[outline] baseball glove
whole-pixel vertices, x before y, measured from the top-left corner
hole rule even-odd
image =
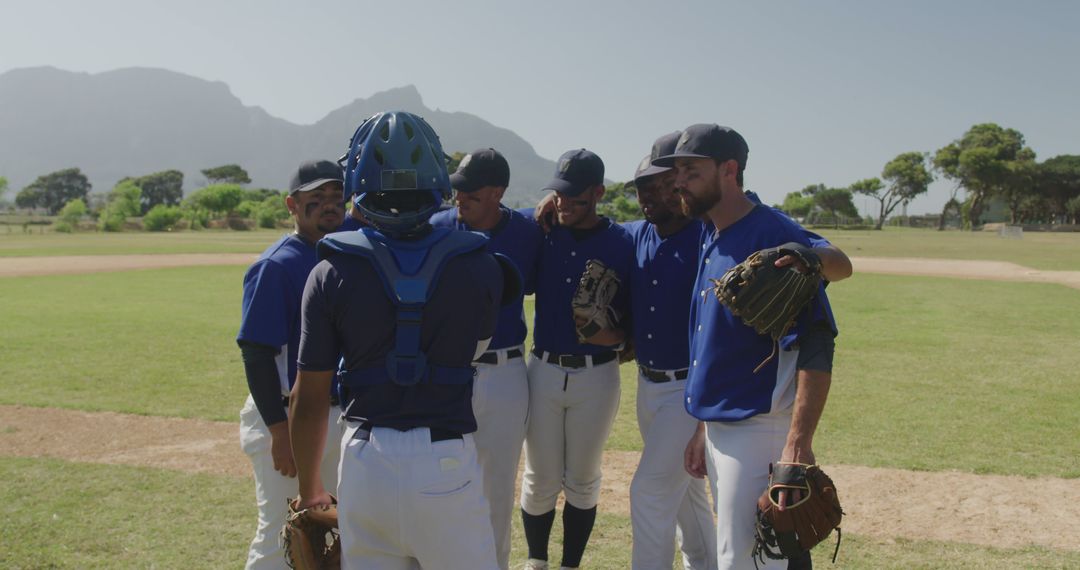
[[[725,272],[720,279],[712,279],[714,293],[719,301],[747,325],[753,328],[760,334],[769,336],[776,342],[787,333],[801,311],[807,306],[817,293],[822,279],[820,258],[809,248],[793,241],[783,245],[755,252],[744,261]],[[794,265],[776,267],[775,262],[786,255],[794,255],[806,266],[806,273],[799,272]],[[775,345],[773,353],[754,369],[755,373],[774,356],[776,350]]]
[[[337,499],[332,497],[334,503],[329,506],[315,507],[297,510],[298,498],[289,501],[289,513],[281,535],[284,547],[286,561],[290,568],[297,570],[340,570],[341,549],[338,526]]]
[[[586,265],[572,299],[572,308],[579,342],[583,342],[605,328],[609,328],[618,321],[618,317],[610,305],[618,290],[620,281],[615,272],[597,259],[589,259]]]
[[[833,529],[837,530],[838,536],[833,558],[834,563],[840,544],[840,525],[843,513],[833,482],[818,466],[797,463],[779,462],[770,466],[770,485],[757,502],[756,539],[753,553],[755,561],[765,561],[765,557],[776,559],[792,558],[810,550],[829,536]],[[790,497],[783,511],[778,509],[779,495],[780,490],[787,490],[789,497],[797,491],[800,496],[793,502]]]

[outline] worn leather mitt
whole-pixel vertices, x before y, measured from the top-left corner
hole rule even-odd
[[[760,334],[770,336],[776,343],[793,326],[798,316],[816,295],[822,280],[820,259],[810,248],[794,242],[790,242],[784,245],[755,252],[744,261],[725,272],[720,279],[712,279],[714,293],[719,301],[744,322]],[[775,262],[786,255],[795,255],[807,269],[805,273],[801,272],[792,265],[776,268]],[[775,351],[756,368],[755,373],[775,355]]]
[[[834,528],[838,532],[837,545],[833,557],[834,563],[840,542],[840,525],[843,513],[833,481],[818,466],[796,463],[778,462],[770,467],[770,485],[758,500],[756,526],[756,540],[753,553],[755,561],[765,562],[765,558],[778,559],[792,558],[810,550],[829,536]],[[786,508],[782,511],[778,507],[780,490],[787,490]],[[800,495],[794,499],[793,494]]]
[[[289,513],[281,535],[284,547],[285,557],[289,567],[298,570],[340,570],[341,549],[338,526],[337,500],[332,496],[333,504],[329,506],[315,507],[297,510],[298,498],[289,501]]]
[[[572,299],[572,309],[579,342],[583,342],[605,328],[610,328],[618,321],[618,317],[610,305],[618,290],[620,281],[615,272],[598,259],[589,259],[586,265]]]

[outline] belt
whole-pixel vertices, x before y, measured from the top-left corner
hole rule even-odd
[[[331,393],[330,398],[330,402],[331,406],[338,406],[340,403],[337,393]],[[290,401],[290,396],[286,395],[282,395],[282,406],[288,409]]]
[[[665,383],[671,381],[685,380],[688,376],[688,368],[676,370],[662,370],[649,368],[645,366],[639,365],[638,367],[642,376],[649,381],[655,383]]]
[[[595,367],[613,360],[618,356],[614,350],[592,355],[562,354],[555,354],[544,351],[540,351],[534,348],[532,352],[534,356],[542,360],[555,365],[566,368],[572,368]]]
[[[433,443],[451,440],[463,440],[463,435],[457,432],[440,428],[429,428],[430,436],[430,441]],[[373,426],[365,422],[356,431],[354,438],[364,441],[370,441],[371,430],[379,426]]]
[[[479,357],[474,360],[475,363],[478,363],[494,365],[499,363],[499,352],[505,352],[505,360],[509,360],[515,358],[519,358],[523,356],[523,351],[519,348],[513,348],[508,350],[494,350],[485,352]]]

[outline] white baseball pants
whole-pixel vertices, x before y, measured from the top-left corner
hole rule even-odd
[[[755,540],[755,521],[757,500],[768,486],[769,464],[779,460],[785,444],[791,420],[791,408],[784,412],[758,415],[738,422],[706,422],[707,432],[706,452],[707,468],[717,516],[717,534],[718,568],[723,569],[755,569],[752,553]],[[788,560],[771,560],[766,558],[765,563],[758,562],[757,568],[773,570],[787,569]]]
[[[493,570],[498,568],[488,505],[483,492],[473,435],[431,443],[428,428],[417,428],[404,432],[389,428],[372,428],[368,441],[354,436],[359,424],[351,421],[342,443],[341,482],[338,488],[340,534],[342,542],[342,569],[347,570],[456,570],[460,569]]]
[[[594,367],[563,368],[534,357],[528,363],[529,399],[530,405],[525,447],[526,461],[522,487],[521,507],[529,514],[536,515],[547,513],[555,508],[560,491],[564,491],[566,500],[578,509],[589,509],[597,505],[601,484],[601,465],[603,449],[609,435],[618,409],[621,390],[617,359]]]
[[[476,364],[477,372],[473,390],[473,408],[479,429],[473,434],[483,478],[483,490],[489,504],[499,567],[508,570],[511,547],[511,532],[516,479],[525,433],[528,410],[529,390],[524,356],[507,360],[506,350],[497,350],[499,361],[495,364]]]
[[[283,476],[275,470],[271,453],[271,435],[249,394],[240,414],[240,434],[241,448],[252,462],[258,511],[258,520],[255,536],[251,543],[246,564],[246,570],[288,570],[279,536],[284,525],[288,510],[287,502],[298,495],[298,479]],[[341,436],[345,428],[336,410],[332,408],[328,421],[327,441],[324,448],[320,474],[327,491],[335,492],[337,486]]]
[[[676,538],[681,545],[684,569],[689,570],[716,570],[716,531],[704,480],[694,479],[684,470],[683,457],[686,444],[695,431],[698,420],[686,412],[684,402],[685,380],[654,383],[639,375],[637,397],[637,418],[644,445],[640,461],[630,487],[631,514],[633,533],[633,570],[652,570],[672,567]]]

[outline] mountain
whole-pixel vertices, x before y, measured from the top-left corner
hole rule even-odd
[[[13,70],[0,75],[0,176],[7,176],[12,190],[8,198],[42,174],[77,165],[90,179],[96,192],[111,189],[118,179],[169,169],[182,170],[188,192],[206,183],[199,170],[228,163],[238,163],[250,173],[253,187],[284,188],[297,163],[307,158],[339,158],[357,126],[372,113],[389,110],[404,110],[424,116],[439,134],[446,153],[467,152],[480,147],[495,147],[507,157],[513,173],[505,201],[512,205],[534,205],[541,186],[551,178],[555,163],[538,155],[529,143],[514,133],[468,113],[427,109],[417,88],[408,86],[377,93],[366,99],[358,99],[329,113],[313,125],[298,125],[273,116],[258,107],[244,105],[223,82],[213,82],[162,69],[129,68],[94,74],[39,67]]]

